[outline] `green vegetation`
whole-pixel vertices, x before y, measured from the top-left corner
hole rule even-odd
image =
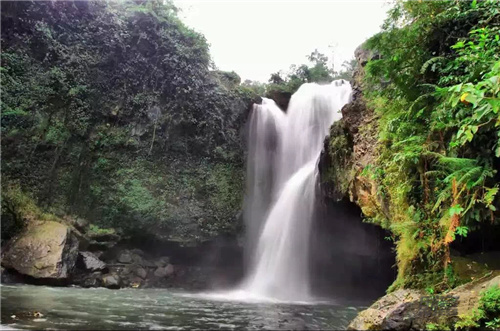
[[[60,215],[68,214],[85,218],[100,228],[115,227],[133,235],[138,230],[162,236],[189,239],[206,237],[238,229],[236,216],[242,203],[243,157],[239,131],[246,117],[246,112],[257,96],[253,90],[240,84],[240,78],[233,72],[220,72],[212,65],[205,38],[182,23],[176,15],[177,10],[169,1],[120,1],[2,2],[2,54],[0,72],[2,83],[2,182],[19,184],[19,192],[30,192],[34,203],[44,210]],[[9,191],[2,193],[2,201],[9,200]]]
[[[291,65],[288,73],[279,72],[272,74],[266,87],[266,94],[270,96],[277,92],[283,92],[293,94],[303,83],[328,83],[336,79],[342,79],[351,80],[356,64],[356,60],[345,61],[340,71],[335,71],[333,67],[329,65],[327,56],[315,50],[307,58],[309,64],[295,65]]]
[[[365,174],[375,180],[379,197],[389,202],[389,213],[375,211],[371,221],[387,228],[395,235],[399,276],[391,289],[404,286],[421,288],[432,287],[440,291],[457,285],[450,260],[450,244],[459,236],[465,237],[484,223],[500,224],[499,212],[500,124],[500,8],[497,1],[398,1],[390,11],[382,32],[367,41],[364,48],[377,55],[365,66],[364,86],[365,98],[378,117],[378,159],[366,169]]]
[[[468,314],[461,317],[459,321],[454,325],[455,329],[465,330],[474,329],[485,329],[498,330],[500,327],[500,287],[498,286],[492,286],[482,292],[481,291],[478,308],[473,310]]]
[[[49,221],[60,221],[54,214],[43,212],[36,204],[33,198],[21,190],[19,183],[3,178],[2,185],[2,218],[1,227],[2,241],[11,237],[32,220]]]

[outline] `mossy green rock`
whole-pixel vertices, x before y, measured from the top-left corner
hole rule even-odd
[[[12,239],[5,247],[2,254],[2,266],[7,268],[14,269],[21,274],[37,278],[42,278],[63,279],[67,278],[74,266],[78,255],[78,241],[68,226],[54,221],[49,221],[45,222],[35,222],[31,224],[19,235]]]
[[[378,300],[367,309],[361,312],[348,326],[348,330],[425,330],[429,324],[437,325],[441,329],[451,329],[461,317],[471,313],[478,305],[481,291],[490,287],[500,284],[500,271],[495,271],[488,276],[458,287],[447,293],[443,294],[429,295],[413,290],[401,289],[386,295]]]

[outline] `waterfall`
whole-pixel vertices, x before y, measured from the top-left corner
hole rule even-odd
[[[317,165],[324,141],[333,122],[341,118],[340,109],[350,100],[351,88],[347,81],[338,80],[326,85],[311,83],[303,84],[291,98],[287,113],[283,113],[272,100],[264,98],[262,105],[254,105],[249,122],[249,144],[247,160],[247,181],[244,212],[244,216],[247,228],[247,249],[249,256],[249,269],[240,289],[254,296],[284,300],[310,300],[308,274],[308,253],[310,230],[315,202],[317,175]]]

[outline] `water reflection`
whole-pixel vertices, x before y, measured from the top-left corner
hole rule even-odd
[[[318,304],[297,304],[219,300],[203,296],[157,289],[132,289],[114,290],[100,289],[58,288],[24,285],[2,285],[1,290],[2,311],[1,318],[2,324],[17,328],[42,329],[180,329],[297,329],[344,329],[357,312],[357,308],[328,303]],[[35,318],[28,314],[36,310],[44,314],[43,318]]]

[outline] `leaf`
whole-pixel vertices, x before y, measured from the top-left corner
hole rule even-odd
[[[463,237],[467,237],[468,231],[469,230],[467,226],[458,226],[456,229],[456,234],[461,236]]]
[[[474,135],[473,134],[471,130],[469,129],[465,131],[465,133],[467,141],[470,141],[468,142],[472,141]]]
[[[466,44],[462,41],[457,42],[454,46],[453,44],[451,47],[452,49],[456,49],[463,48],[465,45]]]
[[[461,213],[464,209],[459,204],[453,205],[455,206],[450,207],[449,212],[449,216],[460,215]]]
[[[497,193],[499,189],[498,187],[494,187],[492,188],[486,188],[486,192],[483,199],[487,205],[491,204],[493,202],[494,198]]]

